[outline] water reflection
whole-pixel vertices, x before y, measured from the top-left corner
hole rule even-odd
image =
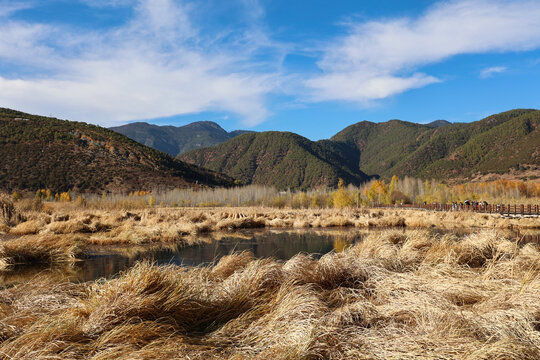
[[[258,231],[246,231],[227,236],[217,241],[190,246],[175,244],[156,246],[97,247],[83,260],[71,265],[59,266],[48,268],[34,266],[18,267],[9,272],[0,273],[0,283],[5,286],[24,281],[36,276],[47,276],[59,281],[90,281],[100,278],[110,278],[131,267],[138,261],[146,260],[154,262],[160,265],[171,264],[195,266],[209,264],[216,262],[223,256],[236,252],[249,251],[259,258],[270,257],[281,260],[286,260],[299,253],[308,253],[318,257],[331,251],[340,252],[355,243],[362,241],[367,235],[380,230],[334,229],[336,230],[282,231],[271,230],[262,232]],[[538,241],[539,234],[523,234],[519,237],[530,237],[529,241]],[[455,235],[462,236],[469,232],[462,231]],[[433,228],[432,233],[445,233]],[[402,232],[414,231],[400,228]],[[513,236],[510,232],[504,236]]]
[[[110,277],[142,260],[148,260],[161,265],[168,264],[195,266],[209,264],[219,261],[221,257],[235,252],[250,251],[258,258],[271,257],[281,260],[286,260],[301,252],[313,254],[317,257],[334,250],[334,236],[327,234],[283,232],[279,233],[268,233],[247,238],[230,236],[215,242],[189,246],[184,246],[180,244],[151,248],[135,253],[128,248],[129,254],[123,254],[118,248],[114,254],[92,255],[77,265],[80,267],[78,280],[87,281],[102,277]]]

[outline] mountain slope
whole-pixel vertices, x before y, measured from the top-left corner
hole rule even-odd
[[[436,122],[424,125],[394,120],[382,123],[361,122],[350,126],[332,137],[332,141],[349,144],[359,149],[359,168],[369,174],[375,174],[388,178],[394,175],[426,178],[453,179],[451,178],[468,179],[474,175],[494,173],[499,174],[508,173],[511,168],[525,167],[529,169],[539,165],[540,136],[537,124],[540,111],[529,109],[516,109],[487,117],[482,120],[469,123],[448,123]]]
[[[476,174],[505,174],[511,169],[519,170],[526,167],[534,167],[540,164],[540,111],[521,111],[512,113],[513,117],[471,137],[466,143],[456,149],[449,155],[431,164],[420,173],[423,177],[436,176],[443,176],[469,178]]]
[[[224,173],[232,177],[239,179],[246,184],[252,183],[276,186],[280,189],[292,188],[299,189],[306,189],[324,185],[335,186],[341,177],[348,183],[358,184],[366,180],[367,176],[362,172],[358,170],[356,164],[350,159],[357,157],[357,150],[347,144],[328,141],[313,142],[296,134],[285,132],[262,132],[242,135],[214,147],[195,150],[178,156],[181,160]]]
[[[469,123],[461,123],[449,125],[442,128],[435,129],[432,134],[429,140],[409,156],[403,159],[401,163],[389,171],[398,174],[407,174],[411,176],[441,178],[447,176],[456,177],[467,176],[479,170],[476,164],[468,164],[470,170],[462,171],[456,168],[464,165],[454,161],[455,156],[454,153],[459,152],[461,147],[468,143],[473,144],[480,140],[483,134],[488,132],[497,127],[521,116],[536,111],[527,109],[517,109],[493,115],[481,120]],[[508,148],[507,154],[501,154],[502,158],[510,157],[512,148]],[[437,166],[431,167],[433,163],[444,162],[446,165]],[[503,133],[498,134],[504,139],[506,135]],[[489,148],[485,148],[481,153],[489,151]],[[440,171],[446,167],[449,171]],[[493,139],[494,144],[499,140]],[[509,171],[507,167],[503,172]],[[483,171],[489,171],[487,168]],[[518,142],[515,146],[519,146]]]
[[[222,128],[216,123],[208,121],[199,121],[181,127],[169,126],[162,126],[154,125],[143,122],[138,122],[111,128],[110,129],[125,135],[134,140],[140,143],[164,152],[172,156],[175,156],[193,149],[211,146],[219,144],[244,133],[248,133],[248,131],[238,130],[229,133]]]
[[[8,109],[0,108],[0,188],[8,191],[19,190],[32,190],[48,188],[56,192],[69,190],[84,191],[95,191],[108,190],[123,191],[192,186],[196,183],[210,185],[228,185],[232,183],[232,179],[217,173],[184,163],[163,153],[140,144],[122,135],[107,129],[92,125],[32,115]]]
[[[355,147],[359,150],[359,157],[357,160],[358,167],[363,171],[371,175],[384,175],[404,158],[415,151],[424,143],[428,140],[430,135],[433,131],[433,127],[429,126],[397,120],[392,120],[382,123],[375,123],[363,121],[348,127],[338,133],[331,138],[332,141],[345,143]]]

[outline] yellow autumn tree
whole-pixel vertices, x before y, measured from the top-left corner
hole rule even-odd
[[[389,191],[388,187],[384,181],[384,180],[378,181],[380,180],[375,180],[369,188],[366,195],[371,202],[385,204],[389,204],[390,200]]]
[[[332,194],[333,204],[335,208],[342,208],[346,207],[351,206],[355,203],[353,199],[348,193],[345,187],[343,179],[340,178],[338,184],[338,189]]]

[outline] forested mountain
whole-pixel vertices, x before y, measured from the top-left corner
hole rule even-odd
[[[23,190],[50,189],[55,192],[71,190],[95,192],[105,190],[124,191],[193,186],[197,183],[203,185],[229,185],[233,181],[226,176],[182,162],[154,149],[142,145],[116,132],[100,127],[83,123],[32,115],[8,109],[0,108],[0,189],[8,191]]]
[[[239,130],[228,132],[215,122],[207,121],[199,121],[181,127],[152,125],[144,122],[138,122],[116,127],[110,129],[120,133],[140,143],[164,152],[172,156],[175,156],[193,149],[217,145],[249,131]]]
[[[49,188],[54,191],[74,190],[96,192],[104,190],[125,191],[204,185],[216,186],[231,185],[235,180],[244,184],[256,183],[275,186],[280,189],[306,189],[322,186],[336,186],[340,177],[347,183],[358,184],[367,180],[372,176],[389,179],[392,175],[460,181],[503,177],[533,179],[540,177],[540,110],[518,109],[490,116],[482,120],[469,123],[450,123],[441,120],[425,125],[396,120],[380,123],[363,121],[349,126],[328,140],[312,141],[294,133],[273,131],[257,133],[226,132],[215,123],[199,122],[184,127],[193,132],[190,139],[186,134],[181,147],[179,142],[171,143],[154,134],[152,145],[168,146],[169,152],[174,153],[192,145],[197,146],[220,140],[222,144],[193,150],[179,155],[179,160],[159,151],[143,145],[111,130],[92,125],[27,114],[12,110],[0,108],[0,189],[9,191],[42,189]],[[142,131],[148,135],[155,126],[137,123],[131,129],[151,129]],[[156,127],[157,135],[167,127]]]
[[[449,147],[450,151],[440,155],[446,155],[424,167],[415,167],[415,173],[422,177],[452,178],[467,179],[488,174],[500,175],[512,172],[518,177],[527,175],[534,176],[540,175],[540,111],[526,110],[516,110],[488,117],[481,121],[475,122],[464,128],[455,128],[450,127],[450,131],[441,136],[453,139],[465,139]],[[439,139],[434,138],[428,146]]]
[[[389,120],[391,121],[380,123],[375,123],[363,121],[350,126],[341,131],[331,138],[331,141],[345,143],[351,145],[359,150],[358,154],[359,158],[355,159],[358,167],[367,174],[374,175],[383,175],[406,157],[416,151],[421,145],[427,141],[435,129],[430,126],[413,123],[397,120]]]
[[[271,132],[244,134],[217,146],[202,149],[194,150],[179,156],[181,160],[224,173],[234,178],[239,179],[245,184],[255,183],[275,186],[280,189],[294,188],[299,189],[306,189],[321,186],[336,186],[340,177],[348,183],[358,184],[369,179],[358,167],[354,160],[357,156],[357,149],[346,144],[326,140],[314,142],[296,134],[288,132]]]
[[[414,176],[424,178],[455,179],[468,179],[489,174],[495,177],[499,175],[513,173],[514,177],[528,174],[534,177],[534,172],[540,172],[540,110],[518,109],[490,116],[482,120],[469,123],[458,123],[435,127],[394,120],[378,124],[363,122],[352,125],[332,137],[332,141],[342,142],[355,146],[359,151],[359,167],[368,174],[376,174],[383,177],[400,176]]]
[[[518,178],[534,178],[540,176],[540,110],[518,109],[490,116],[482,120],[469,123],[450,123],[442,119],[425,125],[397,120],[378,123],[363,121],[352,125],[339,132],[329,140],[314,142],[292,133],[272,132],[244,135],[217,146],[192,151],[179,157],[183,160],[227,174],[244,182],[274,185],[280,188],[307,188],[319,185],[335,185],[339,176],[349,183],[356,183],[366,178],[366,174],[390,179],[392,175],[442,179],[451,181],[468,180],[488,176],[492,178],[503,176]]]

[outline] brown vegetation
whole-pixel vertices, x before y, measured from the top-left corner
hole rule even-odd
[[[45,235],[43,236],[25,236],[11,239],[0,242],[0,271],[10,269],[12,266],[20,264],[45,265],[64,263],[69,263],[74,261],[83,253],[82,242],[72,236],[55,236]]]
[[[82,254],[87,247],[93,245],[130,245],[156,243],[178,243],[191,244],[213,241],[224,233],[245,229],[280,229],[285,228],[306,229],[311,228],[318,229],[342,227],[353,227],[361,229],[397,227],[455,229],[461,228],[534,229],[540,228],[539,218],[522,218],[506,219],[497,214],[483,214],[464,212],[434,212],[415,210],[346,208],[342,209],[283,209],[250,207],[238,208],[146,208],[130,211],[77,208],[73,203],[48,203],[44,205],[22,201],[26,211],[24,217],[17,215],[22,223],[0,226],[0,234],[7,234],[14,239],[0,242],[0,260],[2,269],[10,269],[9,264],[30,263],[53,263],[70,261]]]
[[[7,226],[11,226],[15,225],[24,220],[24,217],[18,212],[10,198],[7,195],[0,193],[0,226],[6,227]]]
[[[330,253],[317,260],[305,255],[298,255],[284,263],[269,259],[255,260],[248,252],[225,257],[214,267],[183,268],[174,266],[160,267],[143,262],[116,279],[88,284],[51,283],[41,278],[0,291],[0,359],[146,359],[150,358],[235,359],[540,359],[540,338],[538,334],[540,319],[540,250],[531,244],[521,247],[492,231],[472,235],[460,240],[451,236],[433,237],[420,230],[406,235],[400,232],[389,231],[368,237],[365,241],[339,253]]]
[[[40,211],[28,211],[25,215],[28,220],[3,231],[13,235],[35,235],[36,240],[45,235],[78,235],[88,244],[136,244],[179,241],[195,242],[204,234],[208,233],[258,228],[319,228],[342,227],[371,228],[392,227],[453,229],[454,228],[484,228],[517,229],[540,228],[539,218],[524,218],[506,219],[497,214],[483,214],[467,212],[435,212],[416,210],[347,208],[343,209],[283,209],[250,207],[238,208],[149,208],[129,211],[115,210],[81,209],[73,208],[71,204],[49,203]]]

